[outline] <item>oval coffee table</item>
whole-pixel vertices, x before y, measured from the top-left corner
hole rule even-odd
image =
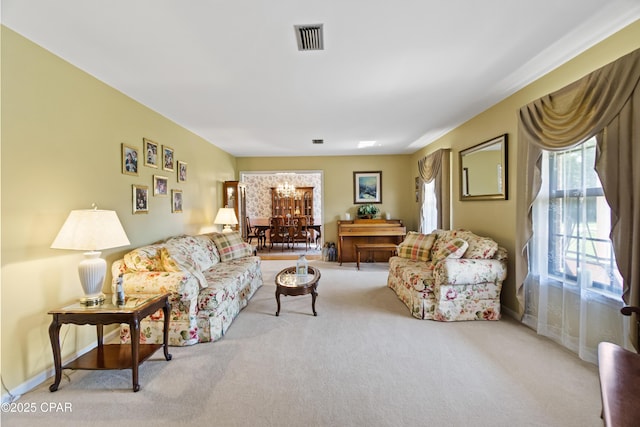
[[[298,276],[296,273],[296,267],[292,266],[281,270],[275,277],[276,290],[275,295],[277,303],[277,309],[276,316],[279,316],[281,306],[280,301],[280,295],[291,296],[296,296],[305,295],[311,293],[312,297],[312,307],[313,315],[317,316],[315,305],[317,294],[317,288],[321,275],[319,269],[312,267],[308,267],[308,274],[304,276]]]

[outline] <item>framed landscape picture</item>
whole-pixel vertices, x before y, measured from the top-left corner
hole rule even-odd
[[[148,213],[148,186],[134,185],[132,186],[133,192],[133,214],[144,214]]]
[[[122,146],[122,173],[129,175],[138,176],[138,149],[123,143]]]
[[[178,213],[182,212],[182,200],[183,202],[182,195],[182,190],[171,190],[172,208],[172,212],[174,213]]]
[[[149,167],[158,168],[158,144],[146,138],[143,138],[143,142],[144,146],[143,148],[145,155],[144,165]]]
[[[381,179],[382,171],[370,171],[368,172],[353,172],[354,180],[354,204],[361,204],[382,203],[382,193],[381,195],[382,187]]]
[[[174,150],[170,147],[166,146],[162,146],[162,151],[163,169],[169,171],[173,172],[174,170]]]

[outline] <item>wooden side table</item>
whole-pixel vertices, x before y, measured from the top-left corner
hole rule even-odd
[[[55,371],[55,381],[49,388],[51,392],[57,391],[62,375],[62,369],[87,369],[94,370],[117,369],[132,369],[133,392],[139,391],[138,371],[139,365],[162,346],[165,358],[168,362],[172,357],[168,350],[168,339],[170,304],[168,298],[170,293],[159,295],[138,295],[126,298],[124,306],[117,306],[111,303],[111,296],[107,295],[106,303],[100,305],[88,306],[78,303],[54,310],[49,311],[53,318],[49,328],[49,334],[53,352]],[[96,325],[97,333],[97,347],[64,366],[61,365],[61,352],[59,338],[59,332],[62,324]],[[164,331],[163,344],[139,344],[140,321],[160,309],[164,312]],[[115,344],[103,345],[103,325],[116,323],[129,323],[131,332],[131,344],[127,345]]]

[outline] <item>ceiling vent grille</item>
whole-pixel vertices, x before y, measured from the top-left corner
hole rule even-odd
[[[320,50],[324,50],[323,33],[323,24],[318,24],[314,25],[298,25],[294,26],[295,30],[298,48],[301,51]]]
[[[312,139],[312,143],[315,144],[323,144],[324,142],[324,140],[322,139]]]

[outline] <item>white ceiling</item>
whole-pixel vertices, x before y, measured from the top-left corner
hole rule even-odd
[[[322,0],[313,2],[305,0],[101,0],[2,0],[1,23],[235,156],[410,154],[640,17],[640,0]],[[324,51],[298,52],[293,25],[324,23]],[[373,147],[358,148],[359,141],[377,141]],[[312,145],[312,138],[325,140],[324,145]]]

